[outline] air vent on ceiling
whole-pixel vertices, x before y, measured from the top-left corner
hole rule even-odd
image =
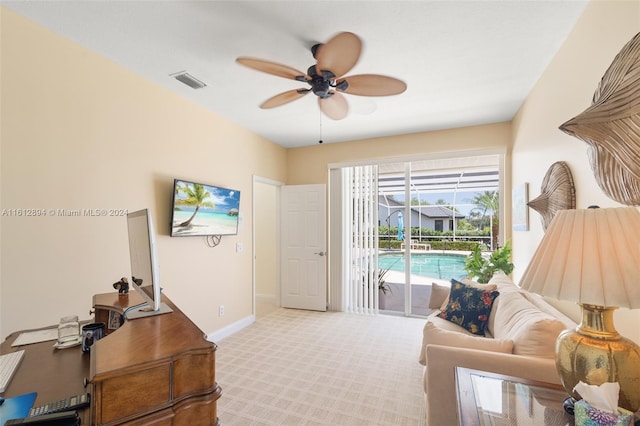
[[[172,77],[194,89],[200,89],[208,86],[203,82],[194,77],[185,71],[181,72],[177,73],[171,75]]]

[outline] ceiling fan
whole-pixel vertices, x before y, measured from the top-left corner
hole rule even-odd
[[[240,57],[235,60],[239,63],[253,69],[273,75],[307,83],[311,87],[291,90],[275,95],[261,104],[260,108],[266,109],[280,106],[298,99],[312,91],[318,98],[318,103],[321,111],[332,119],[339,120],[345,118],[348,113],[348,103],[342,93],[365,96],[385,96],[398,94],[404,92],[407,86],[403,81],[387,76],[372,74],[364,74],[349,76],[343,76],[355,66],[361,54],[362,42],[358,36],[349,32],[341,32],[324,44],[316,44],[310,49],[317,62],[308,68],[306,73],[288,66],[265,60],[247,57]]]

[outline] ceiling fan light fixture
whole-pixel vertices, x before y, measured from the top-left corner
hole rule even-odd
[[[186,85],[194,89],[201,89],[207,86],[205,83],[189,74],[189,73],[185,71],[180,72],[169,75],[172,77]]]
[[[312,87],[311,89],[315,95],[323,99],[328,98],[331,94],[331,87],[330,82],[321,78],[314,78],[310,83]]]

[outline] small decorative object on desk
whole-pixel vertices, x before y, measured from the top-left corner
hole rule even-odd
[[[94,342],[100,339],[104,336],[105,332],[105,324],[101,322],[92,323],[86,324],[82,326],[82,351],[86,353],[90,351],[90,347],[94,344]]]
[[[77,315],[73,315],[69,316],[61,317],[58,327],[58,340],[54,346],[59,349],[76,346],[76,345],[80,344],[80,329],[79,320]]]
[[[127,278],[123,277],[119,281],[113,284],[114,289],[118,290],[119,295],[125,295],[128,293],[129,289],[129,284]]]
[[[634,416],[632,412],[623,408],[617,406],[618,402],[619,384],[606,382],[599,386],[586,384],[580,381],[573,389],[584,398],[576,402],[574,408],[575,426],[633,426]]]

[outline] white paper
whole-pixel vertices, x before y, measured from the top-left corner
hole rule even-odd
[[[617,415],[618,413],[618,400],[620,387],[618,382],[606,382],[601,385],[589,385],[581,381],[572,389],[576,392],[584,399],[586,403],[599,410]]]
[[[25,345],[58,339],[58,332],[57,328],[50,328],[46,329],[26,332],[21,333],[12,344],[12,347]]]

